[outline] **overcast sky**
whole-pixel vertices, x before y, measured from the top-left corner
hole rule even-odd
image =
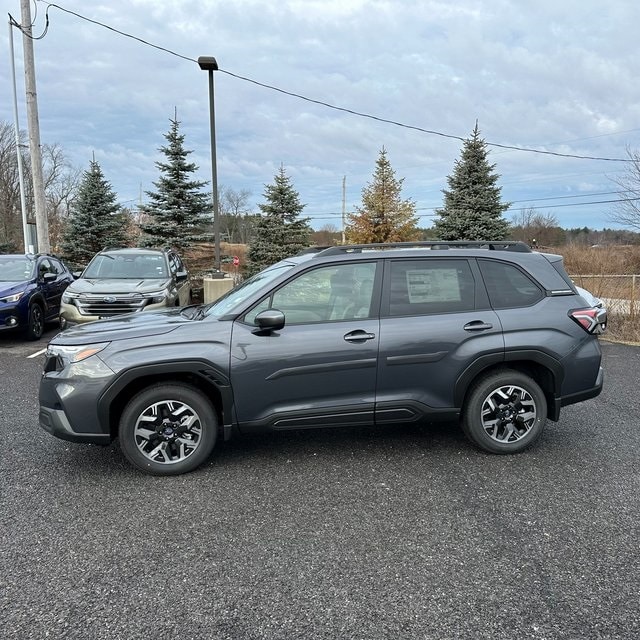
[[[477,120],[486,142],[575,155],[626,159],[626,148],[640,149],[640,97],[638,35],[640,4],[637,0],[476,0],[278,0],[127,0],[92,1],[60,0],[57,5],[191,59],[184,59],[123,36],[51,6],[48,31],[34,46],[42,143],[58,143],[74,165],[87,170],[93,152],[123,205],[134,205],[159,176],[155,162],[164,158],[158,151],[176,109],[190,158],[199,165],[198,178],[211,180],[209,117],[207,76],[193,60],[204,55],[216,56],[220,69],[215,75],[218,184],[251,191],[250,207],[262,201],[263,189],[283,163],[316,229],[330,223],[339,228],[344,175],[348,210],[360,202],[362,188],[370,181],[380,149],[384,146],[398,178],[404,178],[403,196],[415,200],[422,226],[430,226],[434,208],[442,205],[442,190],[460,152],[460,141],[339,111],[265,88],[231,74],[339,107],[418,128],[466,138]],[[536,207],[540,213],[555,215],[563,227],[613,227],[608,215],[614,205],[585,203],[616,199],[611,179],[625,170],[626,163],[570,158],[491,147],[490,160],[496,164],[504,199],[514,203],[509,219],[522,207]],[[2,31],[0,120],[14,123],[8,28]],[[21,128],[26,129],[22,36],[13,30]],[[33,36],[44,32],[46,2],[32,2]],[[20,23],[20,0],[7,0],[8,12]]]

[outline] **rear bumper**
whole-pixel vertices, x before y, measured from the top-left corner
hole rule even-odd
[[[555,399],[553,410],[553,414],[549,415],[550,420],[559,420],[560,411],[561,407],[567,406],[573,404],[597,397],[602,392],[604,380],[604,370],[600,366],[594,386],[588,389],[579,392],[564,396]]]

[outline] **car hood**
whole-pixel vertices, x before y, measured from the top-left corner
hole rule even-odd
[[[183,309],[172,308],[167,310],[153,311],[146,311],[142,313],[133,313],[73,326],[58,334],[52,339],[51,343],[63,345],[74,345],[94,343],[158,335],[170,332],[187,323],[193,322],[188,311],[184,312]]]
[[[67,289],[68,293],[79,294],[84,293],[102,295],[113,295],[135,293],[139,293],[143,294],[147,293],[156,292],[167,287],[170,281],[166,279],[151,279],[147,278],[133,279],[86,279],[82,278],[73,282]]]
[[[24,290],[29,281],[16,281],[14,282],[0,282],[0,297],[4,297],[18,292]]]

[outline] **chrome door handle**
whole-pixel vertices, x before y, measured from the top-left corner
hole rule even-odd
[[[351,332],[344,335],[344,340],[350,342],[364,342],[375,338],[375,334],[369,333],[365,331],[361,330],[356,330]]]
[[[482,321],[473,321],[464,325],[464,331],[482,331],[492,329],[493,325],[490,323],[486,323]]]

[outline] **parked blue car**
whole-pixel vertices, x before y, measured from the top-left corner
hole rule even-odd
[[[54,256],[43,254],[13,254],[9,255],[0,255],[0,330],[19,329],[24,331],[28,339],[37,340],[42,336],[46,322],[57,321],[63,292],[74,279],[72,274],[60,260]]]

